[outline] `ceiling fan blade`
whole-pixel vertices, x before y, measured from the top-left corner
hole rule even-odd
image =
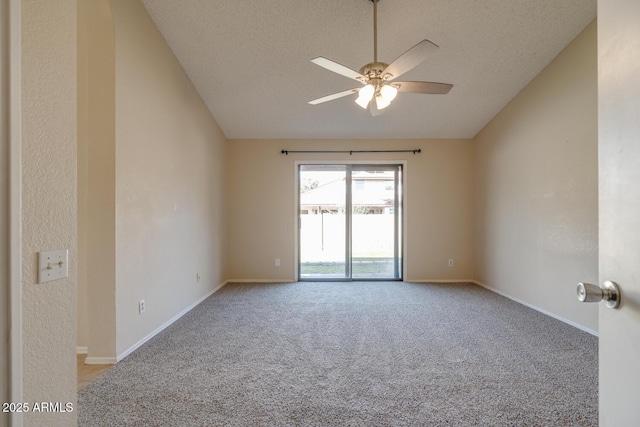
[[[388,80],[392,80],[411,70],[420,63],[424,61],[429,53],[438,49],[438,46],[428,40],[425,39],[414,46],[391,63],[382,73],[382,75],[390,74],[391,76]]]
[[[453,86],[452,84],[440,83],[433,82],[413,81],[406,82],[394,82],[392,86],[398,86],[398,91],[403,92],[425,94],[446,94],[450,91]]]
[[[363,81],[367,78],[361,74],[351,69],[336,62],[323,57],[318,57],[311,60],[315,64],[327,69],[331,71],[349,78],[354,79],[359,81]]]
[[[316,99],[313,100],[308,102],[309,104],[314,105],[326,102],[343,97],[344,97],[357,92],[360,88],[354,88],[352,89],[351,89],[336,93]]]

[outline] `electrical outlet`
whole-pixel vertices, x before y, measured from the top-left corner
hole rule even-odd
[[[277,258],[275,260],[275,265],[276,267],[280,267],[280,260],[281,259]]]
[[[454,265],[454,261],[453,259],[449,259],[448,264],[449,267],[453,267]]]
[[[145,311],[145,300],[143,299],[139,301],[139,313],[140,315],[144,313]]]

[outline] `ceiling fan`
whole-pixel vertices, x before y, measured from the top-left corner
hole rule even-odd
[[[435,50],[439,47],[427,39],[423,40],[404,53],[390,64],[377,61],[377,4],[379,0],[368,0],[374,3],[374,58],[372,62],[362,66],[358,72],[329,59],[322,57],[317,57],[310,61],[333,72],[358,81],[362,86],[329,95],[310,101],[309,104],[315,105],[347,96],[354,93],[359,93],[355,102],[364,109],[368,108],[373,116],[380,115],[396,96],[398,92],[405,92],[423,94],[447,94],[453,86],[452,84],[418,81],[396,81],[394,80],[412,69],[426,59],[429,53]],[[375,102],[371,101],[375,98]]]

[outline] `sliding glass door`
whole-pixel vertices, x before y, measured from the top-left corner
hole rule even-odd
[[[360,279],[392,278],[397,279],[401,278],[400,258],[401,212],[400,208],[401,178],[401,170],[399,166],[366,166],[352,165],[351,184],[351,275],[353,279]]]
[[[299,279],[304,280],[402,280],[401,236],[402,232],[402,165],[314,165],[299,165]]]
[[[299,270],[300,278],[346,279],[350,277],[347,246],[349,238],[347,222],[347,191],[346,184],[349,171],[346,165],[300,165],[299,174],[300,203],[299,208],[299,223],[300,227],[299,256],[300,263]]]

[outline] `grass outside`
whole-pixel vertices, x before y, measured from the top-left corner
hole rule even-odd
[[[385,274],[393,277],[394,266],[392,258],[353,258],[352,263],[353,275],[366,274]],[[301,274],[308,275],[344,274],[345,270],[345,262],[309,262],[301,264]]]

